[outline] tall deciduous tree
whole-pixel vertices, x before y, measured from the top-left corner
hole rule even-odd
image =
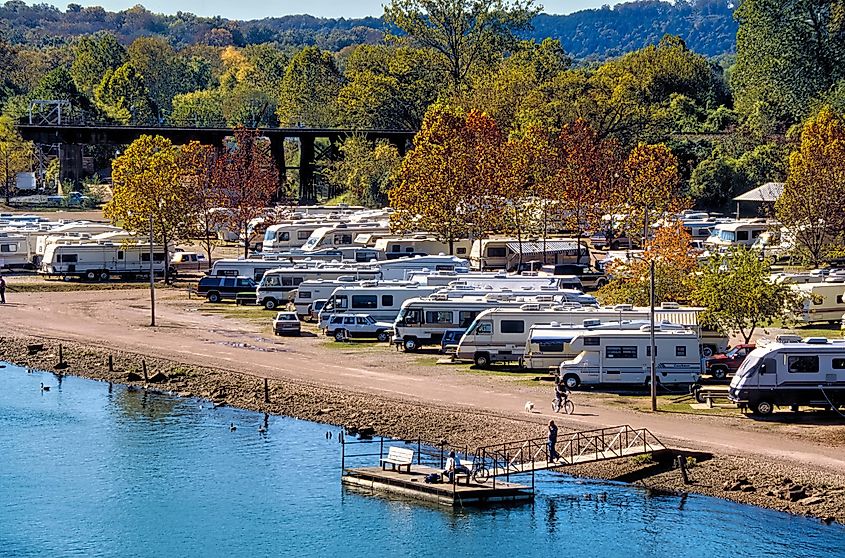
[[[32,144],[23,140],[15,127],[11,118],[7,116],[0,116],[0,178],[3,186],[6,203],[9,203],[12,191],[14,189],[17,173],[25,171],[30,167],[32,160]]]
[[[334,164],[327,172],[329,181],[343,189],[349,196],[350,203],[364,205],[368,207],[383,207],[387,200],[387,193],[394,185],[402,160],[396,147],[385,141],[380,141],[374,144],[361,137],[349,137],[340,147],[341,160]]]
[[[316,47],[305,47],[292,58],[286,69],[279,92],[278,117],[282,125],[318,127],[329,127],[334,125],[337,119],[337,109],[336,100],[343,81],[342,77],[331,54]]]
[[[692,298],[694,303],[705,308],[700,320],[722,331],[741,335],[746,343],[750,342],[756,328],[768,326],[780,319],[787,319],[802,301],[789,284],[770,281],[770,261],[760,258],[756,251],[738,247],[727,253],[714,255],[696,279]]]
[[[230,231],[237,232],[244,249],[244,257],[248,256],[253,222],[258,218],[266,215],[270,204],[279,187],[278,174],[270,150],[269,142],[262,138],[257,131],[240,127],[235,129],[233,140],[225,145],[222,153],[216,158],[213,179],[220,192],[220,223]]]
[[[179,162],[179,150],[167,139],[160,136],[142,135],[114,160],[112,166],[113,198],[104,208],[104,213],[112,222],[121,224],[125,229],[149,236],[152,221],[155,239],[167,247],[170,243],[187,236],[191,229],[191,218],[193,211],[191,200],[191,191],[186,181],[182,179],[182,172]]]
[[[452,87],[457,91],[467,85],[469,73],[488,65],[517,42],[517,33],[529,29],[531,20],[539,11],[533,0],[393,0],[385,7],[385,19],[400,29],[419,44],[436,51],[444,68],[450,77]]]
[[[199,239],[206,253],[209,270],[212,264],[212,255],[217,235],[217,230],[215,218],[215,209],[221,206],[221,191],[219,185],[214,181],[216,152],[213,147],[192,141],[180,148],[178,157],[181,179],[189,190],[191,213],[191,237]]]
[[[158,112],[151,98],[143,79],[131,64],[126,63],[113,71],[109,71],[104,75],[100,84],[95,90],[95,98],[98,105],[108,116],[123,124],[129,124],[152,125],[158,122],[157,116]]]
[[[655,217],[666,212],[676,212],[682,208],[684,201],[681,197],[680,188],[681,183],[677,159],[665,144],[651,145],[640,144],[630,152],[624,166],[627,185],[619,198],[627,207],[632,227],[636,222],[642,225],[642,237],[644,246],[649,235],[650,224]]]
[[[92,35],[86,35],[79,38],[73,47],[74,55],[73,61],[70,69],[71,75],[78,89],[89,96],[93,94],[95,88],[100,84],[103,77],[108,71],[113,71],[125,63],[128,58],[126,51],[113,34],[103,32]]]
[[[814,265],[818,265],[826,249],[835,236],[845,231],[845,207],[842,202],[845,197],[845,118],[824,107],[817,116],[807,121],[802,130],[800,147],[789,156],[789,172],[783,193],[776,204],[777,216],[781,223],[788,228],[796,243],[806,250]]]

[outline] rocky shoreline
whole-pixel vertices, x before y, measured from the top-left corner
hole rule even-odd
[[[213,402],[271,414],[284,415],[331,425],[409,439],[419,438],[432,445],[444,440],[454,447],[475,447],[509,440],[544,436],[543,425],[531,417],[504,416],[467,409],[449,408],[429,403],[417,403],[327,386],[294,381],[267,380],[253,375],[222,369],[201,367],[127,352],[113,351],[62,341],[62,360],[60,364],[58,342],[25,336],[0,338],[0,360],[35,369],[142,387],[183,396],[199,397]],[[817,518],[827,523],[834,522],[845,524],[845,474],[796,465],[789,462],[767,462],[749,457],[712,455],[692,450],[683,450],[689,483],[685,484],[672,456],[656,460],[633,458],[581,465],[565,469],[565,473],[581,477],[632,482],[654,491],[676,493],[696,493]]]

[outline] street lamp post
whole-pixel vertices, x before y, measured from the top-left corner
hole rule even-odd
[[[151,213],[150,218],[149,243],[149,271],[150,279],[151,321],[150,326],[153,327],[156,325],[155,320],[155,285],[154,262],[154,239],[153,216]]]
[[[653,412],[657,411],[657,402],[656,395],[657,391],[656,380],[656,355],[655,332],[655,260],[651,259],[649,266],[649,290],[650,312],[650,379],[651,409]]]

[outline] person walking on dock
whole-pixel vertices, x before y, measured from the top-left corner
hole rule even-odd
[[[1,274],[0,277],[0,303],[5,304],[6,302],[5,294],[6,290],[6,284],[5,280]]]
[[[554,462],[561,456],[556,452],[556,447],[558,428],[554,421],[555,420],[550,420],[548,426],[548,437],[547,444],[548,462]]]

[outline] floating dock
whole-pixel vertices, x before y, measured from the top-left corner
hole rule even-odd
[[[410,473],[403,471],[383,470],[379,467],[367,467],[348,469],[344,471],[341,481],[343,485],[377,493],[385,493],[429,502],[448,507],[477,506],[481,505],[529,502],[534,499],[534,489],[530,486],[498,481],[494,484],[488,481],[484,484],[470,483],[436,483],[428,484],[424,482],[426,475],[443,471],[423,465],[411,465]]]

